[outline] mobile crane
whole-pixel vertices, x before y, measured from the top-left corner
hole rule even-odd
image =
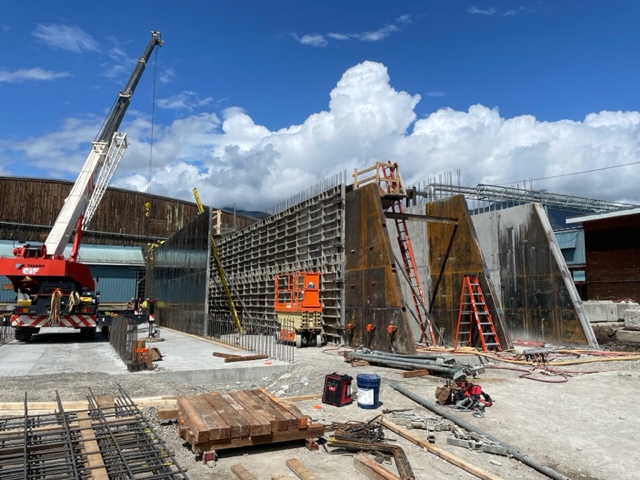
[[[14,258],[0,258],[0,275],[6,276],[12,284],[17,297],[10,321],[15,330],[16,340],[27,341],[43,327],[67,327],[78,329],[86,338],[94,335],[100,314],[99,299],[94,280],[88,266],[77,260],[83,231],[88,225],[127,147],[126,135],[118,131],[136,87],[155,48],[163,45],[160,32],[152,31],[151,36],[125,87],[118,95],[98,134],[92,143],[92,148],[44,244],[25,244],[13,249]],[[75,230],[70,256],[64,259],[64,250]]]

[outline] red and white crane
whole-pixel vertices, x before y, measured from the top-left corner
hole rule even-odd
[[[89,223],[127,147],[126,134],[118,132],[136,87],[155,48],[163,44],[160,32],[152,31],[151,36],[127,83],[116,99],[98,134],[92,143],[92,148],[44,244],[25,244],[13,250],[14,258],[0,258],[0,273],[10,280],[18,297],[10,320],[18,340],[27,340],[42,327],[69,327],[79,329],[90,336],[95,332],[99,313],[99,296],[95,290],[95,283],[88,266],[78,261],[78,254],[83,231]],[[63,253],[75,230],[70,256],[65,258]]]

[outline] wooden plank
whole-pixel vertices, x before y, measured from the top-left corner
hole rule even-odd
[[[430,374],[429,370],[425,369],[417,369],[419,370],[403,371],[402,374],[403,378],[410,378],[430,375]]]
[[[249,395],[249,391],[237,391],[235,392],[230,392],[233,398],[240,402],[243,406],[255,416],[261,419],[268,421],[271,427],[271,432],[277,432],[277,422],[275,416],[265,411],[256,402],[253,396]]]
[[[304,440],[309,437],[319,437],[324,435],[325,431],[325,425],[319,424],[310,424],[307,430],[301,430],[293,429],[279,432],[275,431],[268,435],[243,438],[232,438],[206,442],[202,443],[191,443],[192,451],[196,453],[206,452],[212,450],[219,450],[242,447],[262,445],[267,445],[275,443],[292,441],[297,440]]]
[[[163,421],[177,419],[179,415],[179,409],[177,408],[162,408],[157,410],[157,419],[161,421]]]
[[[261,433],[255,435],[269,435],[272,430],[272,423],[274,419],[265,415],[261,412],[253,408],[253,407],[250,401],[243,391],[238,391],[227,394],[242,407],[242,409],[256,419],[260,426]]]
[[[256,393],[260,390],[253,390],[245,392],[254,399],[258,406],[258,408],[270,415],[274,416],[276,423],[276,430],[279,431],[289,430],[289,421],[273,406],[261,396]]]
[[[216,412],[209,407],[208,403],[197,395],[181,397],[178,400],[178,407],[180,411],[180,418],[184,420],[183,425],[188,427],[193,438],[191,442],[197,443],[229,437],[229,430],[228,426],[221,418],[217,418]]]
[[[258,478],[250,472],[242,465],[236,464],[231,467],[231,472],[240,480],[258,480]]]
[[[97,396],[96,398],[96,402],[98,406],[102,409],[114,408],[115,406],[114,396],[103,395],[101,396]]]
[[[298,428],[298,417],[289,411],[289,409],[285,407],[278,402],[274,401],[272,396],[267,394],[263,389],[258,390],[253,390],[255,394],[263,399],[265,403],[276,409],[288,422],[288,428]]]
[[[223,439],[232,437],[232,428],[228,421],[210,404],[208,394],[196,395],[197,408],[201,411],[201,416],[209,428],[209,440]]]
[[[240,357],[240,355],[236,354],[232,354],[220,352],[213,352],[213,356],[224,358],[229,358]]]
[[[256,360],[267,359],[270,357],[267,355],[258,354],[256,355],[252,355],[233,357],[228,357],[224,359],[224,363],[235,362],[245,361]]]
[[[107,472],[105,464],[98,445],[90,418],[87,411],[82,411],[77,414],[80,436],[82,439],[82,448],[86,454],[86,467],[91,470],[92,480],[109,480],[109,476]]]
[[[250,431],[249,435],[255,436],[258,435],[269,434],[271,430],[271,426],[270,423],[262,424],[259,419],[258,419],[249,412],[229,394],[221,394],[221,395],[237,413],[243,417],[250,426]]]
[[[187,428],[194,436],[196,442],[199,441],[201,442],[209,439],[209,435],[208,428],[201,419],[199,414],[191,404],[189,398],[185,397],[180,397],[178,400],[178,408],[180,412],[179,421],[184,428],[180,431],[186,436],[182,437],[186,439]]]
[[[211,406],[230,427],[230,434],[231,438],[240,437],[246,437],[250,436],[251,426],[218,392],[212,392],[209,394],[203,396]]]
[[[270,399],[273,402],[285,408],[292,414],[297,418],[297,428],[302,429],[307,428],[309,417],[301,412],[295,405],[291,404],[289,398],[282,399],[277,397],[269,392],[265,389],[261,389]],[[317,396],[312,396],[315,398]]]
[[[390,472],[381,465],[380,465],[363,454],[356,454],[353,458],[355,468],[361,473],[371,480],[402,480],[398,476]]]
[[[319,478],[304,465],[298,460],[294,458],[288,459],[286,461],[287,466],[302,480],[319,480]]]
[[[406,439],[432,453],[457,466],[483,480],[500,480],[500,478],[480,468],[473,465],[435,445],[431,444],[414,434],[410,431],[392,422],[384,417],[381,420],[383,425]]]

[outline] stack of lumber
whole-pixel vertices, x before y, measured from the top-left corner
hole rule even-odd
[[[208,394],[183,396],[178,398],[178,412],[179,436],[190,444],[193,452],[205,452],[223,449],[267,444],[323,436],[325,425],[309,423],[309,418],[301,413],[294,405],[275,397],[264,390],[237,390],[229,393],[212,392]]]

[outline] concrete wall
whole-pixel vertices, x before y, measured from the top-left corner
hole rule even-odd
[[[521,206],[476,215],[472,217],[491,281],[496,287],[496,298],[501,305],[509,331],[514,339],[558,343],[584,344],[597,347],[597,341],[586,316],[581,302],[554,236],[551,226],[543,209],[538,203]]]

